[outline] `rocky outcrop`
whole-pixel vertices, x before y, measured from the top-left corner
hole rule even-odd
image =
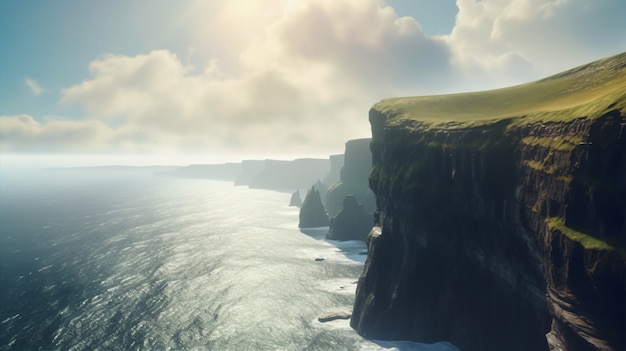
[[[298,207],[299,207],[302,205],[302,201],[300,196],[300,192],[301,191],[297,190],[291,195],[289,206]]]
[[[332,240],[338,240],[342,241],[347,240],[365,240],[373,225],[373,215],[366,212],[362,204],[358,203],[354,195],[347,195],[344,199],[342,209],[331,221],[329,231],[326,238]]]
[[[318,321],[322,323],[324,323],[340,319],[350,319],[351,315],[349,312],[342,311],[340,312],[332,312],[326,313],[318,317]]]
[[[340,173],[340,180],[332,184],[329,188],[325,198],[325,206],[331,218],[337,215],[341,209],[345,196],[351,194],[355,196],[358,202],[362,203],[367,212],[372,213],[375,211],[375,199],[374,195],[369,187],[368,178],[372,163],[372,157],[370,149],[370,138],[350,140],[346,143],[344,163]]]
[[[322,182],[319,179],[313,186],[319,193],[321,199],[323,199],[325,198],[328,191],[328,187]]]
[[[626,54],[600,66],[600,74],[580,68],[526,87],[489,93],[487,102],[504,95],[507,106],[523,106],[523,113],[497,116],[477,123],[450,122],[434,124],[410,116],[424,110],[437,114],[428,100],[412,110],[378,105],[371,110],[373,167],[370,178],[380,214],[377,225],[368,236],[369,253],[364,272],[359,280],[351,324],[362,335],[377,339],[406,339],[424,342],[449,341],[465,351],[490,350],[561,350],[578,351],[595,350],[618,351],[626,348],[626,66]],[[484,99],[484,95],[457,95],[445,102],[472,105],[474,99]],[[556,111],[552,100],[538,107],[530,105],[547,94],[550,99],[561,99]],[[517,93],[533,95],[514,100]]]
[[[327,214],[321,201],[319,191],[316,190],[315,187],[311,187],[302,204],[299,215],[299,227],[303,228],[324,227],[329,225],[329,219]]]

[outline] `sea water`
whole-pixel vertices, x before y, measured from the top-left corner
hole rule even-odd
[[[236,187],[229,183],[198,179],[167,179],[145,174],[118,174],[38,172],[29,177],[12,175],[5,171],[0,177],[0,350],[431,350],[458,350],[448,343],[429,345],[407,342],[384,342],[363,339],[350,328],[347,319],[321,323],[316,319],[325,312],[351,311],[357,280],[363,269],[365,244],[359,241],[331,242],[323,240],[324,230],[301,232],[297,227],[299,209],[287,206],[290,193]]]

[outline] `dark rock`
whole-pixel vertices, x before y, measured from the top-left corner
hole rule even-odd
[[[318,321],[323,323],[339,319],[349,319],[351,318],[351,314],[347,312],[329,312],[331,313],[326,313],[318,317]]]
[[[299,217],[299,228],[322,227],[329,225],[329,219],[321,200],[319,192],[312,186],[311,189],[307,194],[300,210]]]
[[[317,262],[320,262],[326,260],[323,258],[315,258],[316,263]]]
[[[355,196],[350,194],[344,198],[342,209],[331,221],[329,231],[326,238],[333,240],[365,240],[369,232],[373,225],[373,216],[367,213],[361,204],[358,204]]]
[[[323,183],[319,180],[312,186],[314,186],[316,190],[318,190],[320,195],[320,199],[324,199],[327,193],[328,189],[328,187]]]

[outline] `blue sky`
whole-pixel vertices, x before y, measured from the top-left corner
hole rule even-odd
[[[386,97],[445,93],[500,87],[534,80],[593,60],[626,51],[626,26],[620,16],[626,12],[626,2],[619,0],[460,0],[456,1],[380,0],[144,0],[126,1],[117,0],[1,1],[0,11],[0,153],[117,154],[243,154],[318,154],[340,152],[347,139],[370,136],[366,113],[371,105]]]

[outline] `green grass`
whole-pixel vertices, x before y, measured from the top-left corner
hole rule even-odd
[[[559,138],[549,137],[538,137],[532,136],[526,137],[521,140],[524,144],[532,146],[541,146],[541,147],[553,149],[561,151],[567,151],[572,150],[582,142],[583,142],[582,136],[577,136],[565,135]]]
[[[548,217],[545,221],[550,230],[558,230],[570,239],[580,243],[586,250],[613,250],[618,252],[622,257],[626,257],[626,250],[621,247],[601,238],[596,237],[590,234],[579,231],[566,226],[563,218],[557,217]]]
[[[568,121],[579,118],[597,118],[610,109],[626,110],[626,52],[622,54],[590,63],[545,79],[517,86],[487,91],[431,96],[392,98],[376,103],[373,108],[387,117],[387,125],[411,125],[417,128],[437,128],[448,129],[472,127],[495,122],[504,119],[515,119],[509,127],[538,122],[555,122]]]
[[[552,174],[556,171],[556,167],[554,165],[546,166],[543,162],[532,160],[527,160],[523,163],[527,166],[537,171],[539,171],[544,172],[548,174]]]

